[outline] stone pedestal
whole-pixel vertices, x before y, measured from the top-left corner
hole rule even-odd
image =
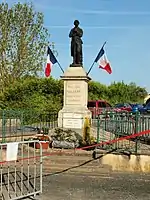
[[[64,102],[63,109],[59,111],[58,118],[58,127],[62,128],[75,129],[82,129],[83,127],[85,117],[87,116],[91,118],[91,111],[87,109],[88,95],[88,82],[91,78],[87,76],[87,74],[83,68],[84,67],[76,67],[70,66],[63,75],[62,77],[61,75],[62,80],[64,80]]]

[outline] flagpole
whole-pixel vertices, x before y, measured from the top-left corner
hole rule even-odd
[[[57,61],[58,65],[63,73],[64,73],[64,71],[59,62],[58,63],[58,59]]]
[[[94,65],[95,61],[94,61],[89,70],[87,74],[88,75],[92,69]]]
[[[51,53],[57,62],[58,65],[62,72],[64,73],[64,71],[57,59],[54,55],[52,51],[49,46],[48,44],[48,48],[50,49]],[[47,50],[47,54],[48,56],[48,52]]]
[[[95,61],[95,59],[89,70],[87,74],[88,75],[92,69],[94,65]],[[106,42],[107,41],[105,41],[101,49],[105,46]]]

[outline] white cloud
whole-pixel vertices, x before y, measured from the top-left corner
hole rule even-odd
[[[150,28],[149,24],[148,26],[82,26],[83,29],[141,29],[141,28],[145,29],[149,28],[148,29]],[[71,27],[72,27],[72,25],[68,26],[70,25],[55,25],[57,26],[51,25],[45,25],[46,28],[57,29],[67,29]]]
[[[78,13],[85,14],[102,15],[150,15],[150,12],[148,11],[118,11],[102,10],[87,10],[81,9],[83,10],[77,9],[73,9],[69,7],[64,7],[64,8],[57,6],[48,6],[43,4],[37,3],[35,2],[34,4],[36,8],[41,9],[48,10],[52,10],[64,12]]]
[[[38,1],[39,0],[34,0],[32,1],[34,5],[37,9],[44,10],[49,10],[49,11],[51,10],[65,12],[78,13],[85,14],[102,15],[150,15],[150,11],[120,11],[103,10],[94,10],[74,9],[71,7],[63,7],[63,8],[60,6],[53,6],[49,5],[49,1],[46,1],[42,3],[41,2],[40,0]],[[5,3],[5,1],[10,3],[11,2],[18,2],[15,0],[2,0],[2,2],[4,1]],[[30,0],[18,0],[21,2],[30,2]]]
[[[49,25],[45,25],[46,28],[59,29],[66,29],[71,27],[69,26],[67,26],[63,25],[65,26],[61,25],[54,26],[52,25],[53,26]]]
[[[96,44],[88,44],[84,43],[83,47],[86,48],[91,48],[95,47],[99,48],[100,46]],[[55,43],[56,48],[57,46],[61,46],[66,47],[70,46],[70,44],[64,43]],[[109,47],[116,48],[122,47],[120,46],[122,45],[114,44],[110,45],[109,43]]]
[[[150,12],[142,11],[116,11],[102,10],[98,11],[100,10],[78,10],[74,11],[77,12],[85,14],[95,14],[100,15],[98,14],[109,15],[150,15]]]

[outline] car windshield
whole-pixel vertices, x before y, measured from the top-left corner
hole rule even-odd
[[[150,101],[145,107],[145,108],[149,108],[150,106]]]
[[[138,107],[139,108],[144,107],[140,104],[136,104],[132,107]]]
[[[123,104],[116,104],[115,107],[118,108],[126,106]]]
[[[88,105],[89,109],[91,107],[96,107],[96,102],[92,101],[90,101],[89,103],[88,101]]]
[[[132,108],[138,105],[136,104],[129,104]]]

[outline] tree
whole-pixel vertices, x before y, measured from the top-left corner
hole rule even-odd
[[[129,85],[125,84],[122,80],[122,82],[115,82],[108,86],[109,94],[108,92],[108,97],[113,104],[118,102],[125,103],[129,102],[130,103],[138,103],[136,102],[142,103],[147,93],[146,89],[138,86],[134,83],[132,81]]]
[[[0,101],[0,106],[2,109],[5,105],[5,108],[10,109],[27,109],[34,110],[42,112],[57,112],[61,109],[62,105],[63,93],[63,82],[60,80],[56,80],[51,77],[47,79],[48,78],[44,78],[32,77],[31,76],[27,78],[22,78],[18,81],[15,81],[12,86],[7,87],[7,88],[1,97],[2,101],[1,103]]]
[[[14,82],[11,86],[7,87],[4,93],[0,97],[0,108],[13,109],[26,109],[35,110],[43,113],[46,112],[58,112],[62,108],[63,102],[63,81],[54,79],[52,77],[48,78],[41,78],[33,76],[26,76]],[[89,84],[89,99],[94,100],[98,100],[102,99],[106,100],[112,104],[119,103],[142,103],[147,92],[144,88],[138,86],[134,83],[126,84],[123,82],[112,83],[111,85],[107,86],[97,82],[91,81]]]
[[[96,100],[103,99],[107,99],[108,95],[108,90],[107,86],[98,82],[92,81],[90,81],[89,84],[88,89],[89,87],[89,100]]]
[[[89,81],[89,99],[92,100],[98,100],[103,99],[108,101],[112,104],[119,103],[127,103],[127,102],[131,103],[135,103],[137,102],[142,103],[147,93],[146,89],[138,86],[135,83],[131,82],[130,84],[126,84],[122,81],[123,82],[114,82],[112,83],[108,86],[102,84],[98,82],[91,81],[90,83]]]
[[[42,70],[42,66],[44,61],[44,55],[46,51],[46,47],[48,43],[49,35],[48,30],[44,27],[43,22],[43,14],[35,11],[33,5],[30,3],[23,3],[25,4],[18,3],[10,8],[7,3],[1,3],[0,6],[0,87],[4,89],[4,87],[9,85],[21,77],[25,75],[37,75]]]

